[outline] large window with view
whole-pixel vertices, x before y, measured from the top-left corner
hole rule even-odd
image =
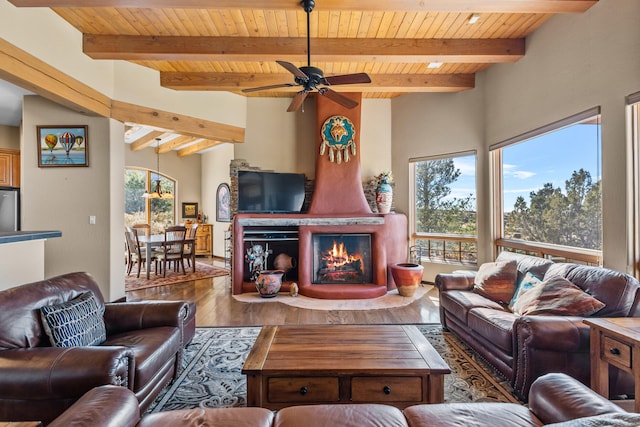
[[[599,107],[576,115],[492,147],[495,170],[499,171],[500,205],[497,228],[502,231],[497,243],[498,248],[517,251],[559,260],[591,264],[601,264],[602,254],[601,149]]]
[[[162,233],[166,227],[170,226],[175,224],[175,203],[173,197],[148,197],[154,190],[153,188],[159,180],[161,189],[167,194],[175,195],[175,181],[168,177],[149,170],[139,169],[125,169],[125,226],[131,227],[135,224],[142,223],[146,223],[151,225],[151,231],[153,234]]]
[[[412,199],[413,211],[411,216],[412,242],[411,255],[417,259],[434,262],[455,262],[463,264],[475,264],[477,260],[476,232],[477,228],[476,211],[476,152],[467,152],[438,157],[430,157],[410,160],[410,168],[412,179]]]
[[[630,187],[632,191],[632,213],[631,222],[629,228],[629,251],[635,277],[640,277],[640,91],[628,96],[626,100],[629,113],[630,134],[632,139],[631,147],[632,151],[631,155],[633,167],[633,173],[631,180]]]

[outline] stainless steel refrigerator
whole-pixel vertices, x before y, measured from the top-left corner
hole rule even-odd
[[[0,232],[8,232],[20,230],[20,205],[19,188],[0,187]]]

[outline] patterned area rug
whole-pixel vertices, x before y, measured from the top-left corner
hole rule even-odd
[[[184,369],[178,379],[163,391],[146,412],[156,412],[190,408],[246,406],[246,385],[245,376],[241,374],[241,369],[252,346],[260,331],[259,327],[248,328],[198,328],[193,341],[185,348]],[[509,402],[520,403],[512,394],[512,390],[508,383],[499,377],[452,334],[442,331],[440,325],[418,325],[419,329],[447,362],[453,372],[445,377],[445,402]]]
[[[151,275],[149,280],[147,280],[145,271],[141,271],[140,278],[136,277],[137,273],[137,269],[133,269],[130,275],[125,277],[125,290],[130,291],[153,287],[173,284],[182,282],[214,277],[229,275],[230,273],[228,269],[221,268],[200,262],[196,262],[196,273],[191,273],[192,269],[185,265],[186,275],[181,272],[177,272],[167,269],[166,279],[160,275],[156,276],[152,270]]]

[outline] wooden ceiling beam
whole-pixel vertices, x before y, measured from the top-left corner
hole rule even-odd
[[[177,152],[178,157],[184,157],[189,155],[198,153],[209,148],[222,144],[223,142],[219,141],[207,140],[202,141],[198,142],[182,149]]]
[[[111,107],[111,117],[116,120],[167,129],[180,134],[194,136],[199,138],[212,139],[231,143],[244,142],[244,128],[234,126],[159,110],[114,100]]]
[[[73,78],[30,54],[18,48],[0,37],[0,78],[82,114],[95,115],[110,117],[110,109],[111,99],[103,94]]]
[[[322,10],[351,11],[386,11],[390,10],[412,12],[433,12],[482,13],[486,12],[509,13],[579,13],[585,11],[595,4],[597,0],[445,0],[394,0],[392,5],[389,0],[322,0],[317,7]],[[183,0],[8,0],[17,7],[105,7],[128,8],[175,8],[182,9],[187,8],[210,9],[238,9],[301,10],[299,2],[288,0],[270,0],[266,2],[262,0]]]
[[[183,135],[180,135],[168,141],[161,144],[158,150],[158,154],[163,154],[188,144],[201,138],[196,137]]]
[[[155,142],[155,138],[161,138],[170,135],[163,131],[154,130],[146,134],[131,142],[130,146],[130,150],[134,151],[138,151],[151,146]]]
[[[457,91],[472,89],[475,85],[475,74],[370,74],[372,82],[368,84],[356,84],[331,86],[335,91],[352,92],[374,91],[379,92],[422,92]],[[181,72],[161,72],[161,86],[177,90],[194,90],[229,91],[233,92],[248,88],[266,86],[284,83],[293,83],[293,77],[289,74],[255,74],[233,73]],[[299,86],[278,88],[276,92],[296,92],[300,90]]]
[[[94,59],[129,60],[178,60],[248,62],[271,61],[276,59],[294,62],[306,62],[306,38],[227,37],[102,35],[83,34],[83,52]],[[486,63],[515,62],[525,55],[525,39],[407,39],[317,38],[311,40],[312,59],[317,62],[355,62],[406,62],[411,63],[426,62]]]

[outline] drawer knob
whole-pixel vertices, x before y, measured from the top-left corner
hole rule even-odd
[[[620,355],[620,351],[619,349],[614,347],[610,349],[610,353],[614,355]]]
[[[384,386],[383,390],[384,394],[388,395],[391,394],[391,387],[387,385],[388,386]]]
[[[305,386],[304,386],[300,388],[300,394],[302,395],[306,395],[308,392],[308,388]]]

